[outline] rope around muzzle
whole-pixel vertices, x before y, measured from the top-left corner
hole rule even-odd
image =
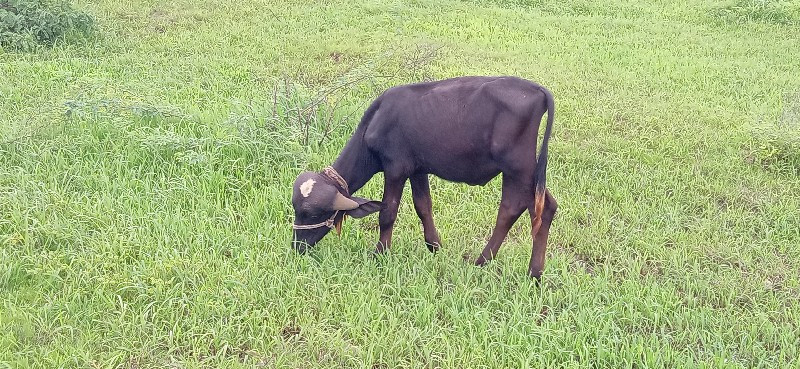
[[[329,228],[333,228],[334,226],[335,219],[339,212],[338,209],[332,216],[323,222],[315,224],[307,225],[302,225],[292,224],[292,228],[295,230],[303,230],[314,229],[319,228],[325,226]]]
[[[323,169],[321,173],[341,186],[345,193],[345,195],[349,197],[349,189],[347,183],[338,173],[332,166],[328,166]],[[292,228],[295,230],[305,230],[314,229],[318,228],[323,227],[333,228],[335,224],[335,219],[338,214],[341,210],[337,210],[331,217],[324,221],[316,224],[304,225],[292,224]]]

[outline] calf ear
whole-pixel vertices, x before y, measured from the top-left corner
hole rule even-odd
[[[354,218],[361,218],[368,215],[381,210],[385,206],[379,201],[375,201],[361,198],[357,197],[350,197],[360,205],[356,208],[351,210],[346,211],[346,214]]]

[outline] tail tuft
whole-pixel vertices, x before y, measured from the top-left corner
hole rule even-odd
[[[532,227],[532,234],[534,238],[538,232],[542,222],[542,217],[544,205],[545,193],[544,191],[539,192],[538,188],[535,194],[534,213],[534,219]]]

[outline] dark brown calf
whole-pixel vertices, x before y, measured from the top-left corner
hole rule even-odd
[[[389,248],[403,188],[410,179],[415,210],[422,222],[425,241],[431,251],[436,251],[442,243],[433,221],[428,174],[450,181],[483,186],[502,172],[502,195],[495,227],[487,244],[475,263],[482,266],[496,255],[510,228],[526,209],[530,212],[533,242],[528,274],[539,279],[543,270],[549,229],[557,208],[556,201],[546,188],[547,149],[554,116],[554,100],[549,90],[532,82],[515,77],[462,77],[440,81],[399,86],[389,89],[376,99],[367,110],[356,130],[332,166],[319,173],[305,172],[300,174],[294,184],[292,201],[296,216],[293,246],[302,253],[315,244],[333,228],[340,229],[344,216],[362,217],[379,210],[380,237],[376,247],[378,254]],[[384,174],[384,192],[382,202],[350,196],[381,170]],[[536,146],[540,122],[547,111],[548,117],[537,161]]]

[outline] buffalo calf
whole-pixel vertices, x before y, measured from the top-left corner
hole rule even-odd
[[[496,255],[510,228],[527,208],[531,216],[532,251],[528,272],[530,276],[539,279],[543,270],[549,229],[557,208],[556,201],[545,186],[548,146],[554,115],[553,95],[545,87],[517,77],[493,77],[471,76],[393,87],[381,94],[367,109],[355,131],[334,163],[320,172],[304,172],[299,175],[293,186],[292,202],[295,213],[293,248],[302,253],[318,242],[333,228],[340,232],[343,219],[348,215],[357,218],[379,211],[380,236],[375,251],[381,253],[390,247],[393,228],[405,182],[410,180],[415,210],[422,223],[425,243],[432,252],[440,247],[440,238],[433,219],[428,174],[434,175],[448,181],[483,186],[502,172],[502,193],[495,226],[490,239],[475,263],[483,266]],[[351,196],[378,172],[384,172],[384,194],[381,202]],[[536,147],[540,125],[545,112],[548,116],[537,159]]]

